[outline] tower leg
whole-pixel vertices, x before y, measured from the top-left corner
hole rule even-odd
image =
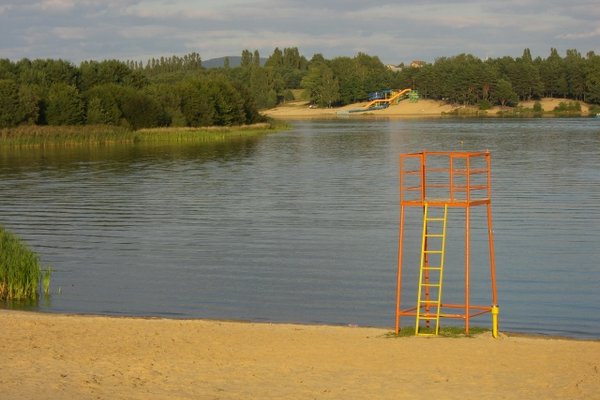
[[[488,237],[489,244],[490,260],[490,275],[491,279],[492,299],[492,333],[494,338],[498,338],[498,323],[499,311],[497,293],[495,262],[494,239],[492,224],[491,203],[487,203],[487,208]]]
[[[402,276],[402,272],[404,231],[405,207],[401,205],[399,235],[398,252],[397,280],[396,299],[396,305],[395,328],[395,333],[398,334],[400,330],[400,316],[401,296]]]
[[[488,234],[489,245],[490,259],[490,266],[492,294],[492,305],[498,305],[496,280],[495,265],[494,237],[493,233],[492,222],[491,205],[489,202],[487,205],[487,212]]]
[[[470,207],[467,206],[465,211],[466,215],[465,222],[465,334],[468,335],[469,333],[469,326],[470,314],[469,316],[470,306]]]
[[[492,334],[493,338],[498,338],[498,324],[499,308],[496,304],[491,307],[492,319]]]

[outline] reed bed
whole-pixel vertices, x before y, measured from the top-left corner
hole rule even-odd
[[[152,128],[133,131],[122,127],[102,125],[64,126],[23,126],[0,129],[0,145],[45,147],[46,146],[106,145],[114,144],[161,143],[203,143],[216,142],[243,137],[252,137],[280,129],[284,129],[285,125],[275,125],[268,123],[262,123],[246,126],[193,128],[180,127],[168,128]]]
[[[264,134],[275,129],[271,124],[265,123],[231,127],[216,127],[194,128],[179,127],[175,128],[161,128],[143,129],[136,131],[136,143],[209,143],[244,137],[251,137]]]
[[[46,126],[29,125],[10,128],[5,128],[0,130],[0,144],[5,145],[28,146],[68,145],[87,144],[128,143],[135,141],[135,132],[129,130],[121,127],[98,125],[76,126]]]
[[[4,301],[19,300],[32,300],[37,299],[42,275],[38,256],[25,245],[17,236],[0,226],[0,300]],[[50,268],[44,272],[44,290],[48,295],[50,280]]]

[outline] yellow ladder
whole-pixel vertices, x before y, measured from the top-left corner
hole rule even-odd
[[[432,216],[432,208],[426,202],[424,206],[422,245],[416,316],[415,335],[430,336],[439,334],[439,324],[441,304],[444,260],[445,251],[446,227],[448,208],[447,203],[443,207],[443,215],[440,206],[440,210]],[[425,321],[425,327],[429,328],[430,321],[435,320],[435,327],[433,331],[421,332],[421,321]]]

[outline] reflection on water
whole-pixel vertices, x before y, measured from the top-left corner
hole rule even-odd
[[[398,213],[398,153],[424,150],[488,150],[492,151],[494,228],[502,329],[599,338],[600,270],[598,263],[600,235],[600,120],[588,119],[468,120],[358,120],[297,121],[293,130],[256,139],[212,146],[116,146],[55,149],[26,149],[0,148],[0,223],[22,236],[53,269],[53,297],[37,307],[46,311],[328,323],[393,326]],[[457,210],[450,214],[445,299],[461,302],[464,216]],[[484,211],[473,213],[473,301],[486,304],[490,301]],[[420,215],[408,214],[405,281],[417,283]],[[416,302],[408,284],[403,305]]]

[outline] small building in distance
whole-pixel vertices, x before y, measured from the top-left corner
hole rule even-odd
[[[410,67],[413,68],[420,68],[427,64],[425,63],[427,62],[420,60],[414,60],[410,63]]]

